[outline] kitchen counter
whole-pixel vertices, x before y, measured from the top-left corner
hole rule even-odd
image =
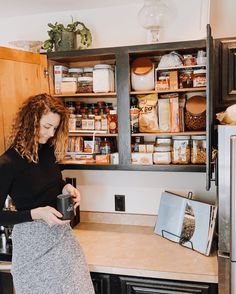
[[[83,249],[91,272],[98,272],[114,274],[137,276],[166,279],[218,283],[218,275],[217,258],[216,253],[208,257],[165,239],[153,233],[153,227],[144,226],[126,225],[91,223],[81,223],[74,228],[74,234],[78,239]]]

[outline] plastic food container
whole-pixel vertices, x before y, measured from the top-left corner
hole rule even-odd
[[[77,78],[73,77],[65,77],[62,79],[61,86],[61,92],[62,94],[69,93],[76,93],[77,89]]]
[[[135,59],[131,65],[131,85],[133,90],[137,91],[141,91],[154,90],[155,85],[154,80],[154,65],[150,59],[143,57]]]
[[[206,85],[206,70],[204,69],[201,69],[193,71],[193,87],[205,87]]]
[[[171,162],[171,146],[165,145],[160,145],[155,147],[155,152],[153,154],[153,160],[154,164],[170,164]]]
[[[83,68],[69,68],[68,71],[70,77],[74,77],[76,78],[81,77],[83,72]]]
[[[205,164],[206,162],[206,137],[205,135],[203,136],[193,136],[191,137],[192,141],[191,156],[191,162],[194,164]]]
[[[114,72],[112,66],[107,64],[97,64],[99,65],[95,65],[93,69],[93,92],[97,93],[101,92],[113,92],[114,90]]]
[[[189,164],[190,162],[190,136],[173,136],[172,138],[173,142],[172,157],[172,163],[175,164]]]

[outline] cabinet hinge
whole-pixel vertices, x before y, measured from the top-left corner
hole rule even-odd
[[[49,76],[49,72],[45,67],[44,72],[44,76],[45,78]]]

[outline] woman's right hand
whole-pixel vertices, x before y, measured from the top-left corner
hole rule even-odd
[[[43,220],[50,226],[57,224],[61,225],[70,223],[70,221],[68,220],[60,220],[59,218],[63,217],[62,216],[62,214],[54,208],[50,206],[46,206],[44,207],[40,207],[33,209],[31,209],[31,216],[33,220],[41,219]]]

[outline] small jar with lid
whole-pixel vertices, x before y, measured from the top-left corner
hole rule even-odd
[[[95,121],[94,126],[95,130],[99,131],[100,129],[101,131],[101,116],[99,115],[95,115]]]
[[[76,115],[74,114],[70,114],[69,119],[69,123],[68,127],[70,132],[72,132],[76,130]]]
[[[92,93],[93,91],[93,78],[91,77],[79,77],[78,80],[78,85],[77,92],[80,93]]]
[[[200,69],[198,70],[194,70],[193,75],[193,87],[205,87],[206,85],[206,69]]]
[[[186,103],[185,120],[185,125],[187,129],[188,130],[192,131],[196,131],[205,130],[206,128],[206,98],[203,96],[197,95],[189,98]]]
[[[171,146],[169,145],[163,145],[165,144],[161,145],[155,146],[155,152],[153,154],[153,160],[154,164],[170,164],[171,162]]]
[[[108,64],[98,64],[94,66],[93,71],[93,92],[97,93],[102,92],[106,93],[107,92],[113,92],[114,90],[114,71],[112,66]]]
[[[62,77],[61,88],[61,92],[62,94],[69,93],[76,93],[77,89],[77,78],[73,77],[64,77],[63,79]]]
[[[112,145],[111,141],[108,140],[108,138],[104,137],[100,143],[100,153],[105,155],[106,154],[110,154],[112,149]]]
[[[192,141],[191,156],[191,163],[196,164],[206,164],[206,136],[204,135],[202,136],[193,136],[191,137]]]
[[[171,147],[172,145],[172,140],[171,136],[157,136],[155,140],[155,144],[154,149],[156,145],[157,146],[162,145],[169,146]]]
[[[172,139],[173,143],[172,152],[172,163],[175,164],[189,164],[190,162],[190,136],[173,136]]]
[[[68,73],[70,77],[74,77],[78,79],[79,76],[80,78],[83,74],[83,68],[69,68],[68,71]]]
[[[93,77],[93,67],[84,67],[83,70],[83,76],[86,77]]]

